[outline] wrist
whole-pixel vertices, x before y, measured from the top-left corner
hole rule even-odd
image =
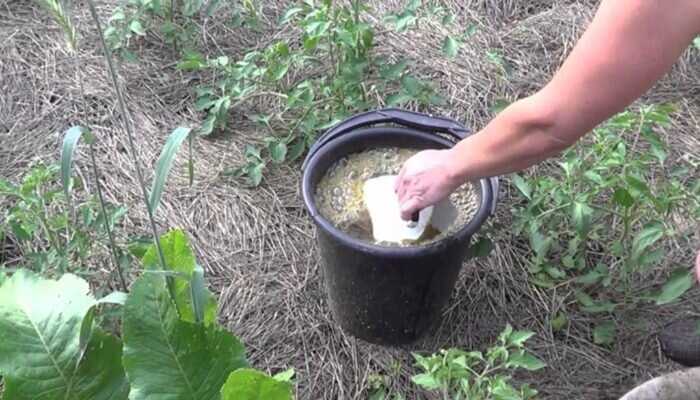
[[[460,155],[456,145],[455,147],[445,150],[446,160],[446,176],[448,184],[454,189],[460,186],[470,179],[469,177],[463,161],[460,156]]]

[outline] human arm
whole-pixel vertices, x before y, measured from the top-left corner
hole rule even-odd
[[[590,25],[560,69],[546,86],[536,93],[509,106],[479,132],[465,139],[449,150],[421,152],[407,161],[400,174],[396,186],[403,218],[408,220],[413,213],[442,199],[464,182],[519,171],[557,154],[573,144],[597,125],[622,110],[645,92],[667,72],[700,30],[700,3],[696,0],[604,0]]]

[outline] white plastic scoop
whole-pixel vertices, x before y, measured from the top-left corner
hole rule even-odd
[[[401,243],[405,241],[415,241],[421,238],[429,224],[441,232],[445,231],[454,221],[457,216],[457,211],[453,204],[447,198],[434,206],[430,206],[420,211],[416,222],[406,221],[400,218],[400,206],[397,194],[394,191],[394,183],[397,178],[397,175],[386,175],[366,180],[363,189],[363,198],[371,220],[374,239],[381,242]]]

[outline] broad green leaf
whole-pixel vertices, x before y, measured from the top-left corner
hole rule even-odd
[[[525,343],[524,342],[531,338],[536,333],[529,331],[514,331],[509,337],[509,343],[514,345],[517,346],[521,346]]]
[[[198,267],[187,236],[182,230],[172,230],[161,237],[160,242],[167,269],[179,273],[178,276],[173,277],[173,295],[179,316],[184,321],[192,323],[202,321],[198,316],[202,317],[205,324],[210,325],[216,321],[217,304],[213,295],[205,287],[202,268]],[[148,249],[143,257],[142,262],[145,268],[152,270],[161,269],[156,248],[153,243]]]
[[[302,139],[296,139],[289,148],[287,156],[290,161],[293,161],[299,158],[303,153],[305,149],[305,141]]]
[[[473,257],[486,257],[490,254],[494,247],[493,243],[487,238],[481,236],[478,241],[471,246],[471,253]]]
[[[633,262],[637,263],[644,253],[659,240],[664,236],[664,228],[662,224],[657,222],[646,225],[634,238],[632,243],[631,258]]]
[[[74,126],[67,130],[64,137],[61,154],[61,178],[66,199],[70,199],[70,194],[72,183],[71,177],[72,171],[73,156],[79,140],[82,135],[86,130],[80,126]]]
[[[538,232],[535,231],[530,233],[529,237],[531,246],[537,256],[542,257],[546,257],[551,247],[553,241],[551,237],[545,236]]]
[[[175,156],[184,141],[192,130],[188,128],[179,127],[172,132],[168,138],[163,148],[156,164],[155,175],[149,197],[149,206],[153,214],[155,214],[160,202],[163,191],[171,168],[174,162]]]
[[[619,205],[623,207],[627,208],[631,207],[634,203],[634,199],[626,189],[622,188],[617,188],[613,195],[613,200]]]
[[[524,351],[520,351],[510,356],[506,365],[509,367],[522,368],[526,369],[530,371],[535,371],[544,368],[545,364],[540,360],[534,356]]]
[[[302,12],[303,12],[303,8],[299,7],[293,7],[289,9],[285,12],[285,14],[281,17],[280,22],[280,24],[285,24],[289,22],[294,16]]]
[[[630,191],[632,195],[636,195],[643,194],[653,200],[653,196],[647,184],[642,180],[636,177],[630,175],[626,175],[625,180],[630,187]]]
[[[586,235],[589,231],[591,226],[591,222],[593,211],[591,207],[584,203],[577,201],[573,203],[572,212],[572,219],[577,232],[581,235]]]
[[[140,21],[138,20],[132,20],[129,25],[129,29],[134,33],[140,36],[145,36],[145,31]]]
[[[461,44],[453,37],[448,35],[445,38],[442,45],[442,50],[444,54],[451,58],[456,57],[459,51]]]
[[[515,173],[512,177],[512,181],[513,183],[523,196],[530,200],[532,199],[531,194],[532,196],[532,188],[528,182],[520,176]]]
[[[110,336],[95,330],[83,358],[80,346],[80,338],[85,316],[96,302],[90,294],[87,282],[73,275],[67,274],[57,281],[44,279],[24,270],[19,270],[0,287],[0,374],[5,378],[5,398],[15,400],[49,400],[60,399],[83,400],[127,400],[128,386],[119,358],[121,354],[119,341]]]
[[[700,35],[693,40],[693,45],[694,45],[696,49],[700,49]]]
[[[687,269],[683,268],[677,270],[672,273],[668,281],[663,286],[659,294],[654,297],[657,305],[667,304],[677,299],[693,286],[694,281],[692,272]]]
[[[173,399],[204,400],[219,400],[221,387],[230,373],[237,369],[247,367],[243,346],[235,336],[215,325],[205,326],[180,320],[167,288],[165,276],[146,272],[134,284],[124,307],[123,327],[124,347],[123,364],[131,385],[129,400]]]
[[[616,333],[616,327],[613,321],[605,321],[600,324],[596,326],[593,331],[593,339],[595,344],[602,345],[609,345],[613,343],[615,339]]]
[[[263,175],[263,171],[265,167],[264,163],[260,162],[253,165],[248,171],[248,176],[250,184],[255,187],[259,186],[262,180]]]
[[[426,390],[434,390],[440,388],[440,384],[433,375],[426,373],[422,373],[416,375],[411,378],[412,382]]]
[[[270,155],[271,159],[276,163],[281,163],[285,160],[287,152],[287,147],[285,143],[281,141],[273,141],[269,143],[268,148]]]
[[[499,377],[497,377],[495,382],[490,382],[488,389],[490,393],[494,397],[488,397],[491,398],[501,400],[521,400],[522,398],[519,392]]]
[[[127,297],[127,294],[123,292],[115,291],[104,297],[96,301],[99,304],[111,304],[124,305]]]
[[[291,400],[293,397],[292,388],[290,383],[277,380],[259,371],[252,369],[245,368],[237,370],[230,374],[226,382],[221,389],[221,400]]]
[[[221,0],[211,0],[208,4],[206,8],[205,13],[207,17],[212,17],[214,14],[218,9],[221,2]]]
[[[177,64],[176,68],[181,70],[188,71],[194,71],[199,70],[205,68],[207,64],[207,60],[201,53],[193,51],[185,51],[185,54],[182,60]]]

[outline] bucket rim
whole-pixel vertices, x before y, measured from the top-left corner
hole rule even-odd
[[[309,159],[302,176],[302,193],[305,207],[317,226],[344,244],[374,255],[396,258],[407,258],[441,252],[448,246],[458,242],[465,241],[478,232],[491,213],[495,200],[492,186],[488,178],[479,179],[478,184],[482,195],[476,213],[465,225],[456,232],[437,241],[415,246],[384,246],[362,241],[344,232],[323,216],[315,205],[314,194],[316,185],[311,183],[311,173],[325,153],[354,141],[360,141],[368,137],[386,133],[398,134],[434,142],[437,148],[451,148],[455,143],[441,136],[406,127],[386,126],[377,126],[358,129],[324,143]]]

